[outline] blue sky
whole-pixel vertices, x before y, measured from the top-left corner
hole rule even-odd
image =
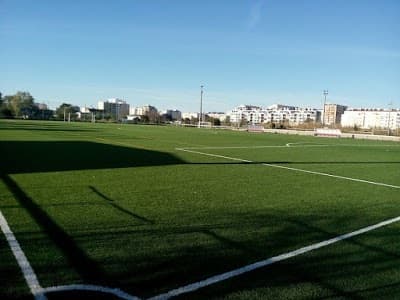
[[[20,90],[29,91],[38,102],[45,102],[54,107],[63,102],[84,106],[96,106],[99,100],[115,97],[124,99],[133,106],[151,104],[160,109],[175,108],[185,111],[199,111],[200,85],[204,85],[204,110],[209,111],[226,111],[240,104],[252,104],[266,106],[276,103],[322,108],[324,88],[329,90],[328,101],[356,107],[388,107],[391,101],[394,107],[400,107],[400,1],[394,0],[211,0],[193,1],[187,0],[43,1],[0,0],[0,92],[10,94]]]

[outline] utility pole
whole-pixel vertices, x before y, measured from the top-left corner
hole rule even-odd
[[[203,87],[203,85],[199,86],[201,87],[200,102],[200,112],[199,119],[198,128],[201,128],[202,116],[203,115],[202,110],[203,110],[202,107],[203,90],[204,85]]]
[[[391,115],[392,107],[393,104],[392,101],[389,103],[389,110],[388,115],[389,113],[388,118],[388,136],[390,136],[391,129],[390,128]]]
[[[325,113],[326,113],[325,109],[326,103],[326,99],[328,94],[328,90],[324,90],[323,92],[324,98],[324,104],[323,111],[323,115],[322,124],[324,128],[325,125]]]
[[[116,103],[116,121],[118,124],[119,116],[119,105],[120,104]]]

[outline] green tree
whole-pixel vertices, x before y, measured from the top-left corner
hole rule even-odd
[[[150,110],[149,112],[146,112],[146,116],[148,117],[148,122],[151,123],[160,123],[160,116],[158,112],[154,110]]]
[[[216,118],[211,118],[212,125],[215,126],[221,126],[221,123],[220,119]]]
[[[13,116],[19,117],[23,115],[23,113],[25,113],[31,110],[34,106],[34,99],[29,92],[24,92],[18,91],[15,95],[11,95],[5,96],[3,100],[8,109],[12,112]]]
[[[66,103],[62,103],[56,110],[56,115],[58,119],[64,120],[64,116],[66,121],[68,118],[69,115],[72,121],[76,119],[76,113],[79,112],[79,107],[75,106],[74,106],[71,104]]]

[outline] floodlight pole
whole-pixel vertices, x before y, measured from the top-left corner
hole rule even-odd
[[[202,116],[203,115],[202,110],[203,110],[202,107],[203,90],[204,85],[203,87],[203,85],[199,86],[201,87],[200,102],[200,112],[198,124],[198,128],[201,128]]]
[[[119,118],[119,104],[117,101],[116,106],[116,121],[118,124]]]
[[[389,104],[389,110],[388,115],[389,113],[388,120],[388,136],[390,136],[390,129],[391,131],[390,127],[390,124],[391,118],[390,114],[392,110],[392,106],[393,104],[391,101]]]
[[[324,98],[324,102],[323,113],[322,124],[324,128],[325,125],[325,113],[326,113],[325,109],[326,103],[326,99],[328,94],[328,90],[324,90],[323,92]]]

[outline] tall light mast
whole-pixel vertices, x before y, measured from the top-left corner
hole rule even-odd
[[[198,128],[201,128],[201,125],[203,113],[202,110],[203,110],[202,107],[203,90],[204,85],[203,87],[203,85],[199,86],[201,87],[200,100],[200,112],[198,124]]]
[[[390,136],[391,129],[390,128],[391,115],[392,107],[393,103],[392,102],[392,100],[389,104],[388,120],[388,136]]]
[[[326,113],[325,109],[326,103],[326,99],[328,94],[328,90],[324,90],[323,93],[324,97],[324,101],[323,114],[322,125],[325,126],[325,113]]]

